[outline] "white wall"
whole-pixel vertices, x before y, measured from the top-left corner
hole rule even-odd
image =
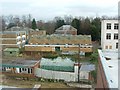
[[[64,80],[68,82],[73,81],[73,82],[78,81],[78,73],[76,72],[77,73],[73,72],[66,72],[58,71],[46,70],[38,68],[36,68],[34,74],[35,72],[35,76],[40,77],[41,77],[49,79],[53,79]],[[79,77],[80,75],[80,79],[88,79],[89,77],[89,72],[83,71],[81,71]]]
[[[118,23],[118,20],[102,20],[101,23],[101,46],[103,50],[119,50],[117,49],[116,48],[116,44],[118,41],[119,40],[114,40],[114,33],[118,33],[118,30],[115,30],[114,27],[114,23]],[[106,33],[111,33],[111,39],[110,40],[106,40]],[[106,26],[107,28],[107,23],[111,23],[111,30],[107,30]],[[112,49],[109,49],[110,44],[112,47]],[[105,46],[108,46],[108,49],[105,49]]]

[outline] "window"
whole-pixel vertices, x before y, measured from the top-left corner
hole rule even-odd
[[[22,38],[22,40],[25,40],[25,38]]]
[[[24,68],[22,68],[22,71],[24,71]]]
[[[117,23],[114,24],[114,29],[117,29],[118,31],[119,25],[118,23]]]
[[[118,39],[118,34],[114,34],[114,39]]]
[[[9,53],[12,54],[12,52]]]
[[[118,49],[118,43],[116,43],[116,49]]]
[[[107,33],[106,35],[106,39],[111,39],[111,33]]]
[[[107,23],[107,29],[111,29],[111,23]]]
[[[109,49],[112,49],[112,46],[109,46]]]
[[[105,49],[108,49],[108,46],[105,46]]]

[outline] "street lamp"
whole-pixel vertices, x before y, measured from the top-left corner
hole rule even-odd
[[[79,78],[80,80],[80,74],[79,76],[80,72],[79,69],[80,71],[80,60],[79,62],[80,56],[80,44],[78,44],[78,61],[77,59],[78,65],[78,83],[80,82]]]

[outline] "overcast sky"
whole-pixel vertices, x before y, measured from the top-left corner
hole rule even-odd
[[[32,16],[32,17],[43,20],[50,20],[54,18],[55,16],[59,16],[63,17],[64,15],[81,16],[99,16],[105,15],[110,16],[117,16],[118,12],[118,1],[120,0],[0,0],[1,10],[0,9],[0,14],[5,15],[16,15],[31,14]]]

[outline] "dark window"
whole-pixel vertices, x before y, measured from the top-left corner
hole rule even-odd
[[[118,31],[119,25],[118,23],[117,23],[114,24],[114,29],[117,29]]]
[[[24,68],[22,68],[22,71],[24,71]]]
[[[111,23],[107,23],[107,29],[111,29]]]
[[[106,34],[106,39],[111,39],[111,34],[109,33]]]
[[[20,73],[21,72],[21,68],[19,68]]]
[[[12,52],[9,53],[12,54]]]
[[[28,68],[28,73],[30,73],[30,68]]]
[[[114,39],[118,39],[118,34],[114,34]]]
[[[116,43],[116,49],[118,49],[118,43]]]

